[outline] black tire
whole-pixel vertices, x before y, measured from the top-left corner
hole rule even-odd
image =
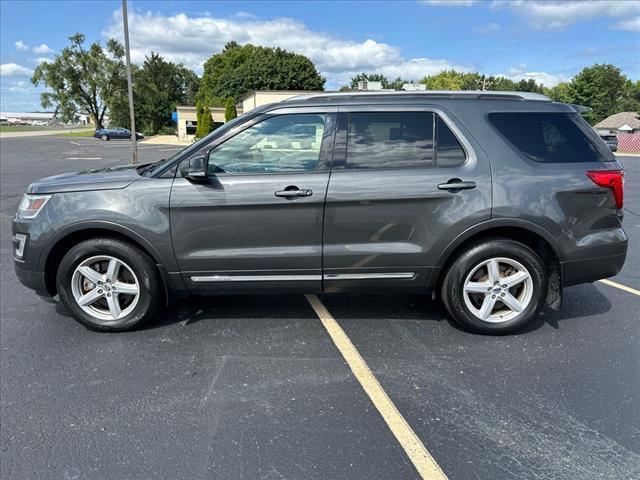
[[[106,238],[96,238],[81,242],[69,250],[60,263],[56,276],[57,290],[61,301],[77,320],[86,326],[99,331],[126,331],[138,327],[154,315],[158,307],[163,301],[161,283],[155,264],[144,252],[128,243],[116,239]],[[121,319],[105,321],[96,318],[84,311],[76,301],[72,289],[72,278],[77,266],[87,258],[102,255],[113,257],[125,263],[137,277],[139,285],[139,297],[137,303],[131,312]]]
[[[100,135],[102,136],[100,137],[102,141],[107,141],[109,140],[109,136],[105,134],[102,134],[104,135]]]
[[[548,283],[548,275],[544,263],[534,251],[525,245],[515,241],[507,239],[496,238],[484,240],[473,244],[459,254],[450,265],[443,280],[441,290],[441,298],[447,310],[455,322],[462,328],[468,331],[481,334],[500,335],[513,333],[521,330],[535,319],[544,302]],[[497,257],[501,257],[514,260],[526,268],[530,274],[533,285],[533,294],[526,308],[510,320],[500,323],[490,323],[475,316],[467,306],[464,300],[464,282],[473,269],[482,262]]]

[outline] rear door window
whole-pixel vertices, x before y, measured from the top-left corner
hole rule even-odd
[[[433,112],[358,112],[348,114],[346,166],[353,169],[391,168],[423,167],[433,165],[434,161],[433,122]]]
[[[582,119],[576,114],[525,112],[498,112],[489,114],[489,121],[520,153],[530,160],[543,163],[566,163],[599,162],[610,160],[609,156],[592,140],[583,128]]]

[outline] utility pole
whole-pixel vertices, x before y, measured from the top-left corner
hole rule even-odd
[[[124,37],[126,57],[127,80],[128,86],[128,95],[130,111],[131,134],[132,148],[132,164],[138,164],[137,144],[135,121],[135,117],[133,97],[132,80],[129,40],[127,5],[127,0],[122,0],[123,23],[124,29]]]

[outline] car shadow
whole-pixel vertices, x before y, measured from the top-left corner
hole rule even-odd
[[[191,296],[179,299],[169,307],[163,306],[153,319],[137,330],[146,330],[160,328],[178,324],[186,326],[199,322],[218,319],[261,320],[292,318],[316,318],[315,314],[303,295],[227,295],[223,296]],[[451,319],[440,300],[433,300],[430,296],[410,295],[325,294],[319,296],[332,315],[339,320],[368,320],[438,322],[447,321],[454,329],[461,330]],[[536,319],[520,333],[532,332],[542,327],[545,323],[556,329],[560,328],[561,322],[605,313],[609,311],[612,305],[608,298],[592,284],[587,284],[565,290],[561,310],[555,311],[545,308]],[[61,303],[57,302],[55,306],[56,313],[68,317],[72,316]]]
[[[243,295],[199,296],[196,295],[178,299],[169,307],[165,307],[150,321],[139,328],[143,330],[164,327],[179,323],[185,326],[209,320],[226,319],[251,320],[267,320],[289,318],[314,318],[314,314],[304,296],[300,295]]]
[[[554,328],[560,328],[561,322],[589,316],[604,314],[611,310],[612,302],[592,283],[590,283],[564,289],[562,306],[559,311],[555,311],[548,309],[543,310],[539,318]]]

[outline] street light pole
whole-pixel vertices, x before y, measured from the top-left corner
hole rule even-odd
[[[138,164],[137,143],[135,121],[134,104],[133,100],[132,79],[130,56],[127,5],[127,0],[122,0],[123,23],[124,29],[124,37],[126,57],[127,80],[128,86],[128,96],[130,111],[131,134],[132,148],[132,164]]]

